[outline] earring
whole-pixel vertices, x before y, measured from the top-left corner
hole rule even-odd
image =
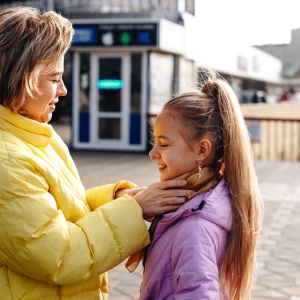
[[[202,160],[198,159],[198,178],[201,179],[202,177],[202,172],[201,161]]]

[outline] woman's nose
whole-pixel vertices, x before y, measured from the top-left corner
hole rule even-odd
[[[67,89],[62,79],[59,83],[58,90],[57,89],[58,95],[59,96],[63,96],[67,95]]]

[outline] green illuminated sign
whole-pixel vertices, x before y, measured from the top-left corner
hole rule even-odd
[[[116,90],[117,89],[122,89],[123,85],[123,81],[118,79],[101,79],[103,80],[98,80],[97,85],[98,89],[105,89],[107,90],[112,89]]]

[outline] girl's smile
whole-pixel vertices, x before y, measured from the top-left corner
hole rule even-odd
[[[158,166],[161,180],[170,180],[188,172],[197,167],[197,154],[196,147],[193,147],[184,139],[181,128],[182,124],[170,111],[164,110],[156,118],[154,126],[154,133],[155,143],[152,150],[149,152],[149,156],[154,160]]]

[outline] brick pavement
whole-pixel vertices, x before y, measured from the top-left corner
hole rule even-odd
[[[256,166],[260,187],[263,197],[265,208],[262,232],[259,245],[258,268],[251,299],[256,300],[300,300],[300,183],[300,162],[275,162],[257,161]],[[123,179],[131,180],[141,186],[145,186],[159,180],[157,168],[150,160],[146,154],[90,151],[78,151],[70,150],[77,166],[83,182],[86,187],[90,187]],[[109,272],[110,300],[122,300],[133,299],[137,296],[142,278],[142,270],[140,266],[132,275],[127,271],[123,263]],[[61,136],[68,142],[68,128],[53,124]]]

